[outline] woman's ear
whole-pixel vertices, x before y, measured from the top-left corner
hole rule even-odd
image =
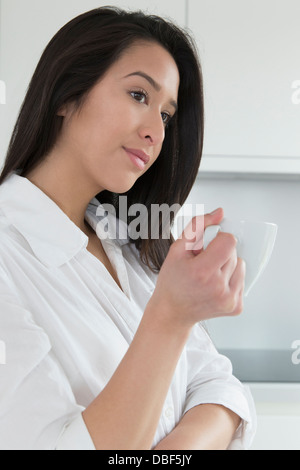
[[[60,116],[65,117],[67,115],[68,111],[68,106],[69,105],[65,104],[59,108],[58,113],[57,111],[57,116]]]
[[[57,116],[66,117],[71,117],[76,110],[76,103],[71,101],[71,102],[64,103],[59,109],[56,114]]]

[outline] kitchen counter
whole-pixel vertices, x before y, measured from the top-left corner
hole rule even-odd
[[[255,402],[257,413],[257,432],[251,450],[300,450],[300,364],[294,364],[292,358],[292,350],[227,349],[219,351],[232,361],[234,375],[250,389]]]
[[[236,377],[243,382],[260,383],[258,382],[269,383],[300,383],[300,364],[297,365],[293,364],[292,358],[293,350],[273,350],[251,349],[224,349],[219,351],[231,360],[233,367],[233,372]]]

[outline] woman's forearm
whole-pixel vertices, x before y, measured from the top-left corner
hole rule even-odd
[[[169,387],[178,361],[188,337],[190,331],[181,327],[176,329],[175,325],[171,325],[160,320],[164,316],[148,307],[145,312],[142,320],[134,338],[127,352],[113,376],[101,393],[83,413],[83,418],[95,445],[96,449],[119,449],[150,449],[152,444]]]
[[[240,417],[230,410],[222,406],[213,404],[205,404],[194,407],[187,412],[179,423],[170,434],[159,443],[154,449],[158,450],[226,450],[228,447],[241,421]]]

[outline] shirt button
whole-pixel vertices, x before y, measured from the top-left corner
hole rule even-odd
[[[165,413],[164,413],[166,418],[171,419],[173,416],[173,408],[170,406],[165,409]]]

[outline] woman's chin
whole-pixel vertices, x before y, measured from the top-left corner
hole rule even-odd
[[[111,184],[107,189],[109,191],[118,194],[123,194],[127,192],[132,188],[135,183],[137,179],[137,178],[133,179],[127,179],[127,182],[125,179],[122,181],[115,184]]]

